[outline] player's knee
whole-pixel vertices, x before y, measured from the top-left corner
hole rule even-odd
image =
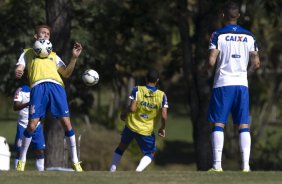
[[[70,118],[68,117],[62,117],[60,120],[61,123],[65,131],[70,131],[72,128],[71,121],[70,123]]]
[[[32,132],[34,132],[38,123],[39,119],[37,120],[38,119],[33,119],[28,123],[27,130],[27,131],[31,133]]]
[[[42,157],[43,156],[44,158],[44,151],[42,150],[35,150],[36,157]]]
[[[23,135],[27,138],[31,138],[33,133],[33,132],[28,131],[28,129],[26,129],[23,134],[25,134]]]
[[[240,124],[239,126],[239,130],[242,129],[248,128],[249,130],[249,124]]]

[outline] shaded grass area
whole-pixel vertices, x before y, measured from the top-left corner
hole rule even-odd
[[[112,173],[104,171],[95,171],[79,173],[69,172],[32,172],[0,172],[0,183],[11,184],[19,184],[17,183],[26,184],[34,183],[47,184],[51,183],[62,184],[81,184],[79,183],[90,184],[113,184],[111,183],[120,184],[145,184],[143,183],[152,184],[164,184],[162,183],[171,184],[185,183],[188,184],[201,184],[205,183],[214,184],[236,184],[240,183],[249,184],[276,184],[281,183],[282,172],[253,172],[249,173],[235,172],[211,173],[211,172],[171,171],[148,171],[140,173],[133,172],[129,171]]]

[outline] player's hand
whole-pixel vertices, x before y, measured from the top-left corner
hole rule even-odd
[[[123,121],[125,121],[126,117],[127,117],[127,113],[126,112],[122,112],[120,115],[120,119]]]
[[[73,58],[78,58],[81,53],[82,49],[83,49],[81,44],[77,42],[76,42],[73,47],[72,54]]]
[[[16,69],[15,72],[15,77],[18,79],[20,79],[24,73],[24,71],[19,69]]]
[[[158,131],[158,136],[163,137],[165,137],[165,129],[164,128],[160,128]]]

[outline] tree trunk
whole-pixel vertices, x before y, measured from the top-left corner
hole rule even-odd
[[[191,39],[189,35],[189,26],[187,22],[188,18],[187,4],[187,0],[178,0],[179,16],[179,28],[182,42],[183,56],[183,68],[185,76],[187,82],[189,102],[191,109],[191,113],[193,125],[193,135],[194,145],[196,154],[197,170],[208,170],[211,166],[211,161],[212,155],[210,143],[210,126],[207,120],[207,114],[209,94],[209,86],[208,81],[204,79],[199,77],[199,72],[197,66],[200,66],[201,62],[204,62],[203,57],[200,53],[204,53],[206,49],[202,49],[203,43],[198,44],[198,42],[197,38],[204,38],[203,32],[198,33],[198,36],[196,36],[196,51],[195,56],[197,59],[197,63],[192,57],[192,47]]]
[[[70,26],[71,20],[70,16],[71,10],[71,5],[70,0],[46,0],[47,23],[51,28],[51,41],[53,45],[53,49],[61,58],[67,64],[69,64],[65,61],[69,61],[70,57]],[[53,118],[49,113],[45,120],[45,130],[46,146],[45,167],[66,167],[68,162],[68,156],[67,158],[68,153],[65,148],[64,131],[58,119]],[[67,81],[64,81],[67,89],[68,87]]]
[[[207,119],[209,101],[211,92],[211,88],[209,80],[207,76],[205,77],[201,77],[201,68],[207,60],[208,40],[204,39],[210,34],[207,28],[213,23],[209,16],[209,11],[208,7],[211,6],[207,0],[200,0],[199,5],[199,13],[195,20],[194,19],[197,31],[195,34],[195,42],[196,46],[195,55],[195,61],[194,76],[196,83],[196,87],[198,98],[198,107],[197,120],[194,124],[194,137],[196,137],[195,142],[196,151],[197,155],[197,165],[199,170],[207,170],[211,167],[212,163],[212,151],[210,141],[211,130],[211,126]]]

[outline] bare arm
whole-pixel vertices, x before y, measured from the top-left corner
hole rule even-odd
[[[18,111],[21,110],[26,107],[29,106],[29,103],[22,103],[18,101],[14,101],[13,108],[14,111]]]
[[[206,73],[207,74],[210,69],[213,68],[216,63],[217,58],[220,51],[217,49],[211,49],[209,55],[208,60],[205,64],[204,68],[203,69],[203,73]]]
[[[137,106],[137,101],[135,100],[131,100],[129,105],[125,111],[123,112],[122,112],[120,116],[121,120],[125,121],[126,117],[127,117],[128,113],[133,112],[136,110]]]
[[[158,131],[158,135],[161,137],[165,137],[165,130],[167,118],[167,108],[163,107],[161,110],[161,126]]]
[[[251,72],[253,72],[257,70],[260,66],[260,61],[259,56],[257,51],[253,51],[251,52],[250,53],[250,66],[248,71]]]
[[[74,70],[76,63],[77,59],[81,53],[82,49],[82,47],[80,43],[75,43],[72,51],[72,56],[70,61],[67,67],[65,67],[63,66],[58,69],[58,72],[65,78],[69,78]]]
[[[25,67],[24,66],[24,65],[19,64],[15,70],[15,76],[18,80],[19,79],[23,76]]]

